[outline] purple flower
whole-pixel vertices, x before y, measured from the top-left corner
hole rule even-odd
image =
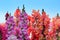
[[[6,21],[6,29],[7,31],[6,36],[8,40],[9,38],[12,34],[15,35],[14,32],[15,32],[14,27],[15,27],[15,23],[13,17],[14,16],[10,16]]]
[[[29,23],[28,18],[28,16],[26,12],[22,12],[21,14],[20,12],[20,19],[19,26],[21,30],[20,31],[22,32],[21,37],[20,35],[21,40],[31,40],[29,38],[29,34],[27,33],[28,25],[28,21]]]

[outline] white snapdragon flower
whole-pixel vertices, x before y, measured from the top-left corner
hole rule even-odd
[[[18,40],[16,36],[14,35],[10,35],[7,40]]]

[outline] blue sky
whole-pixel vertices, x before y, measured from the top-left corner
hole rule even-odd
[[[39,8],[41,14],[41,10],[44,9],[45,10],[48,15],[49,13],[49,16],[50,18],[55,17],[58,12],[60,15],[60,0],[0,0],[0,23],[5,22],[5,15],[7,11],[13,15],[18,6],[19,6],[20,9],[22,9],[23,3],[25,5],[25,9],[28,14],[31,15],[32,11],[32,9],[34,9],[38,10]]]

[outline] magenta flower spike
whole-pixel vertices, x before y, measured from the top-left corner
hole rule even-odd
[[[7,29],[6,37],[7,39],[5,40],[16,40],[14,39],[18,40],[15,34],[16,31],[14,30],[15,26],[15,22],[14,21],[13,16],[11,16],[7,19],[6,24],[6,31]]]
[[[4,28],[1,24],[0,27],[0,40],[6,40],[6,31],[5,26]]]
[[[27,29],[28,29],[28,16],[24,9],[24,4],[23,6],[22,13],[20,13],[20,21],[19,25],[21,33],[20,31],[20,40],[30,40],[29,37]]]

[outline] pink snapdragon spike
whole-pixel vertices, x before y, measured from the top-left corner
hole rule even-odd
[[[0,25],[0,40],[6,40],[6,30],[4,26],[2,25]]]
[[[56,17],[52,19],[54,20],[52,21],[54,26],[53,25],[53,29],[57,31],[60,27],[59,24],[60,24],[59,20],[60,22],[60,18]]]
[[[25,9],[24,4],[23,6],[22,13],[20,13],[20,21],[19,25],[21,33],[20,31],[20,40],[30,40],[29,37],[29,35],[27,31],[28,31],[28,16],[24,9]]]

